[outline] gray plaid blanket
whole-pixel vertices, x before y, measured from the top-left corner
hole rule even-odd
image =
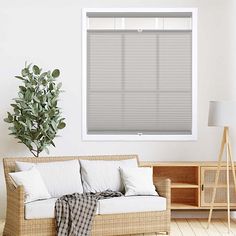
[[[55,212],[57,235],[60,236],[89,236],[91,232],[93,220],[96,212],[98,200],[107,198],[118,197],[122,196],[122,193],[109,190],[98,193],[86,193],[80,194],[76,193],[69,195],[65,195],[58,199],[55,204]]]

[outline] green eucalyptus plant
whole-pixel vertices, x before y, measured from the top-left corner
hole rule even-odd
[[[56,78],[60,76],[60,71],[57,69],[45,72],[36,65],[31,66],[26,64],[22,70],[20,76],[15,76],[16,78],[21,80],[24,84],[19,86],[18,98],[13,99],[14,103],[10,105],[13,107],[13,113],[7,112],[7,117],[3,120],[12,125],[8,128],[11,132],[10,135],[13,135],[21,143],[25,144],[31,153],[36,157],[44,150],[49,154],[48,146],[52,145],[55,147],[53,140],[56,136],[59,129],[63,129],[66,125],[64,121],[66,119],[61,117],[61,112],[58,106],[58,99],[61,92],[62,83],[57,83]]]

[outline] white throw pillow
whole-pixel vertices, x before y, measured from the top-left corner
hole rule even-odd
[[[52,197],[56,197],[57,198],[67,194],[72,194],[76,192],[79,193],[83,193],[83,188],[81,180],[80,169],[80,165],[78,160],[69,160],[71,161],[66,161],[48,162],[40,163],[34,164],[36,163],[22,162],[16,162],[16,169],[21,171],[29,169],[35,166],[40,173],[48,190]]]
[[[36,165],[35,163],[27,162],[20,162],[16,161],[15,164],[15,171],[23,171],[31,169],[31,168],[36,166]]]
[[[35,167],[34,167],[29,170],[19,172],[9,173],[9,174],[11,178],[17,186],[23,185],[25,193],[25,203],[35,201],[40,199],[44,199],[51,198],[51,196],[47,189],[39,172]]]
[[[120,170],[122,178],[125,188],[125,196],[142,195],[158,195],[156,191],[155,192],[155,187],[153,183],[152,168],[147,167],[143,168],[135,168],[121,167]]]
[[[83,182],[84,192],[99,192],[104,191],[108,189],[115,191],[120,191],[120,192],[124,191],[124,186],[122,182],[119,170],[120,167],[137,167],[138,165],[137,160],[135,159],[127,159],[129,160],[114,161],[92,160],[80,160],[82,180]]]

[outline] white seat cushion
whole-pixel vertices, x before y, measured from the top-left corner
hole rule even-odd
[[[107,199],[99,200],[96,214],[112,214],[127,213],[138,212],[157,211],[161,211],[166,210],[166,198],[154,196],[130,196],[128,197],[120,197]],[[42,200],[36,201],[25,204],[25,218],[28,219],[54,218],[55,216],[54,209],[57,198],[50,198],[52,199]]]
[[[57,198],[52,198],[50,199],[44,200],[40,200],[32,202],[25,204],[25,218],[28,219],[35,219],[50,218],[54,218],[55,216],[54,209]]]
[[[166,210],[166,198],[155,196],[123,196],[125,197],[121,197],[106,199],[99,200],[98,209],[98,213],[101,214],[115,214],[124,213],[141,212],[158,211],[162,211]]]

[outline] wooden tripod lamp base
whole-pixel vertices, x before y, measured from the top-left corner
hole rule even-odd
[[[229,129],[228,127],[224,127],[224,129],[221,146],[219,155],[218,159],[217,172],[216,170],[215,182],[213,190],[212,200],[210,210],[208,221],[208,229],[210,224],[213,210],[216,193],[220,172],[222,164],[222,158],[224,151],[225,147],[226,149],[226,169],[227,187],[227,210],[228,226],[228,230],[230,230],[230,191],[229,180],[229,176],[230,166],[233,175],[233,179],[235,188],[236,190],[236,180],[235,169],[233,160],[232,155],[232,151],[231,146],[229,140]]]
[[[207,228],[209,228],[212,216],[216,193],[220,172],[222,165],[222,158],[225,148],[226,150],[226,169],[227,189],[227,208],[228,230],[229,233],[230,229],[230,195],[229,174],[231,170],[232,172],[235,191],[236,189],[236,179],[235,168],[233,159],[232,154],[232,150],[231,145],[229,139],[229,124],[236,123],[236,102],[219,102],[213,101],[215,102],[210,102],[209,114],[209,118],[208,125],[211,126],[223,126],[224,128],[221,146],[218,158],[218,162],[214,185],[212,198],[209,215]]]

